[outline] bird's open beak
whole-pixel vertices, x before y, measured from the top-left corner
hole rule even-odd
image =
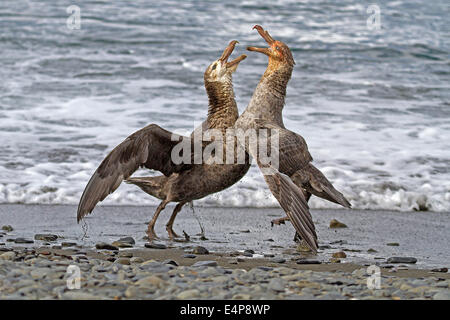
[[[228,68],[232,67],[236,65],[236,66],[242,61],[248,57],[244,54],[235,59],[229,62],[227,62],[226,67]]]
[[[219,59],[222,63],[226,63],[226,67],[229,68],[238,64],[247,57],[245,54],[244,54],[233,60],[229,62],[227,62],[228,59],[232,53],[234,49],[236,44],[239,43],[238,41],[234,40],[233,41],[232,40],[224,51],[222,55]]]
[[[256,25],[252,28],[255,29],[256,29],[263,39],[271,46],[275,41],[269,34],[268,32],[263,29],[260,25]],[[248,49],[246,50],[259,52],[267,55],[270,56],[270,49],[268,48],[248,47],[246,48]]]

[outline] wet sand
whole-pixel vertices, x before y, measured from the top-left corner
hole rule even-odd
[[[355,210],[311,210],[318,233],[320,249],[315,259],[322,261],[329,261],[333,252],[344,251],[347,257],[341,261],[360,265],[369,264],[384,264],[387,258],[396,256],[417,258],[417,263],[408,265],[409,268],[419,268],[424,269],[450,267],[450,251],[447,246],[450,241],[450,213],[424,212],[402,212]],[[178,248],[185,246],[201,245],[216,253],[226,253],[248,249],[255,251],[254,258],[261,258],[265,253],[288,258],[292,252],[296,252],[297,244],[293,242],[294,230],[290,224],[271,226],[271,220],[282,217],[282,210],[277,208],[217,208],[201,207],[195,208],[195,215],[187,205],[178,216],[174,226],[175,231],[181,235],[185,232],[190,236],[190,243],[168,241],[165,225],[173,207],[167,207],[160,216],[156,228],[157,234],[161,237],[160,241],[169,247]],[[7,238],[22,237],[32,239],[36,233],[52,233],[64,237],[64,241],[73,241],[84,247],[92,247],[99,242],[111,243],[121,237],[132,236],[136,241],[136,247],[142,247],[146,243],[145,236],[146,224],[156,207],[108,206],[100,206],[86,219],[87,229],[86,235],[82,226],[76,223],[76,206],[60,205],[0,205],[0,225],[11,225],[15,230],[0,238],[0,243],[7,245]],[[330,229],[329,224],[332,219],[336,219],[346,224],[348,228]],[[201,224],[206,240],[200,240]],[[39,246],[41,242],[37,241],[31,246]]]

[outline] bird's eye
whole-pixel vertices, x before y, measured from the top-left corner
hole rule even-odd
[[[280,50],[280,47],[276,46],[276,50]]]
[[[215,63],[212,67],[212,70],[215,70],[217,65]]]

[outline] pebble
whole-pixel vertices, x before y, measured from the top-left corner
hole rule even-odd
[[[332,257],[335,258],[346,258],[347,256],[345,252],[341,251],[340,252],[336,252],[332,254]]]
[[[125,242],[118,241],[114,241],[113,243],[112,241],[112,246],[114,246],[120,248],[129,248],[133,247],[133,245],[129,243]]]
[[[271,271],[274,269],[271,267],[260,266],[256,268],[264,271]]]
[[[183,258],[194,259],[197,257],[196,255],[192,254],[186,254],[182,256]]]
[[[53,234],[36,234],[34,237],[35,240],[47,241],[49,242],[56,241],[58,238],[58,236]]]
[[[30,244],[35,242],[32,240],[27,239],[23,238],[16,238],[14,241],[15,243],[20,244]]]
[[[13,260],[15,257],[16,256],[14,252],[12,251],[8,252],[6,252],[0,255],[0,259],[7,260]]]
[[[135,264],[144,262],[144,260],[140,257],[133,257],[130,259],[130,263],[131,263]]]
[[[296,262],[298,264],[321,264],[321,262],[317,260],[309,260],[305,259],[301,258],[303,259],[297,259]]]
[[[62,294],[62,298],[64,299],[71,300],[97,300],[102,298],[99,296],[94,295],[90,293],[83,292],[78,290],[73,290],[75,291],[69,291]]]
[[[433,300],[450,300],[450,290],[444,290],[439,292],[434,295],[433,296]]]
[[[399,246],[399,243],[393,242],[392,243],[388,243],[385,245],[390,246]]]
[[[130,259],[126,258],[119,258],[113,263],[117,263],[123,265],[130,265]]]
[[[275,258],[271,260],[271,261],[275,263],[279,263],[281,264],[286,262],[286,259],[282,258]]]
[[[121,251],[118,253],[118,257],[131,258],[133,257],[133,253],[129,251]]]
[[[136,285],[145,287],[148,286],[154,286],[159,288],[163,286],[166,282],[159,277],[152,275],[150,276],[148,276],[141,279],[136,282]]]
[[[133,245],[135,244],[135,241],[133,237],[122,237],[124,238],[120,238],[118,241],[123,243],[127,243]]]
[[[209,251],[205,248],[201,246],[199,246],[195,247],[192,251],[193,255],[194,254],[204,255],[209,254]]]
[[[333,219],[330,221],[329,228],[347,228],[347,225],[335,219]]]
[[[245,294],[240,293],[236,294],[232,296],[232,300],[250,300],[252,298],[250,294]]]
[[[62,242],[61,245],[61,247],[72,247],[77,246],[77,243],[73,242]]]
[[[96,249],[101,250],[111,250],[118,251],[119,249],[117,247],[110,244],[108,244],[104,242],[100,242],[95,245]]]
[[[10,225],[4,225],[2,226],[2,230],[3,230],[7,232],[12,232],[14,230],[12,226]]]
[[[165,249],[168,247],[165,245],[160,243],[156,243],[152,242],[150,243],[145,243],[145,245],[143,245],[147,248],[156,249]]]
[[[278,278],[275,278],[271,279],[268,285],[268,288],[275,291],[284,291],[285,289],[286,281],[282,279]]]
[[[205,260],[207,261],[199,261],[193,264],[192,267],[199,267],[210,266],[214,267],[218,265],[217,261],[209,260],[211,261]]]
[[[163,260],[163,264],[167,264],[175,266],[178,266],[177,262],[173,260],[168,259],[164,261]]]
[[[448,272],[448,268],[436,268],[431,270],[433,272],[447,273]]]
[[[417,261],[417,259],[413,257],[391,257],[387,259],[387,263],[402,263],[415,264]]]
[[[199,290],[195,289],[191,289],[182,292],[177,295],[177,298],[180,299],[184,300],[185,299],[191,299],[198,298],[200,294]]]

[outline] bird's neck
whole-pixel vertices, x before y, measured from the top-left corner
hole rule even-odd
[[[255,90],[249,105],[246,111],[251,113],[253,117],[274,122],[283,127],[282,111],[285,103],[286,89],[292,73],[293,67],[288,65],[279,66],[277,69],[271,68],[270,64],[262,77],[256,89]]]
[[[205,86],[209,100],[208,117],[208,128],[225,129],[232,127],[239,116],[231,79],[229,82],[205,82]]]

